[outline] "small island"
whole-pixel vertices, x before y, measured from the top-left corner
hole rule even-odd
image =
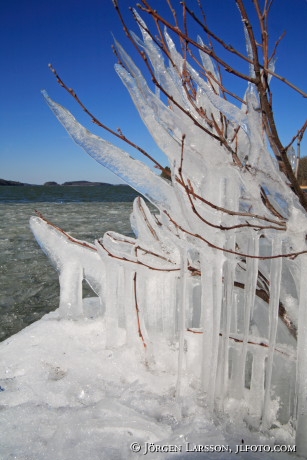
[[[69,181],[65,182],[62,184],[60,184],[54,181],[49,181],[44,183],[43,186],[110,186],[115,184],[111,184],[102,182],[93,182],[84,180],[80,180],[78,181]],[[0,179],[0,186],[34,186],[38,184],[32,184],[24,183],[16,181],[8,180],[4,179]],[[124,184],[117,184],[120,185],[126,185]]]
[[[79,180],[81,181],[68,181],[63,183],[62,185],[65,186],[105,186],[114,185],[102,182],[92,182],[84,180]],[[46,185],[45,183],[44,185]],[[59,185],[58,183],[57,185]]]

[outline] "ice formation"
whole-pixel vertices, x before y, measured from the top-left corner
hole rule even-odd
[[[267,432],[274,424],[295,428],[297,449],[303,455],[306,450],[307,410],[307,374],[306,245],[307,219],[297,197],[288,186],[287,181],[271,154],[262,127],[262,120],[256,88],[249,83],[245,96],[246,104],[240,108],[221,97],[218,83],[219,75],[208,55],[201,53],[201,59],[208,76],[206,80],[184,60],[166,31],[165,38],[171,63],[167,62],[158,46],[154,43],[145,26],[140,28],[143,39],[133,36],[153,66],[155,78],[171,98],[167,104],[158,92],[152,91],[138,68],[123,48],[115,43],[122,65],[116,65],[116,71],[127,88],[145,124],[158,145],[168,157],[171,171],[171,182],[159,177],[149,168],[119,148],[91,133],[78,122],[70,112],[45,95],[48,104],[74,140],[97,161],[117,174],[156,206],[158,213],[152,215],[142,197],[135,200],[131,220],[135,238],[129,238],[110,231],[92,245],[75,240],[39,217],[31,218],[31,228],[37,240],[59,271],[61,291],[60,312],[63,317],[78,318],[82,313],[81,283],[84,278],[98,295],[105,324],[106,348],[117,347],[120,336],[128,345],[142,348],[145,360],[151,367],[165,358],[166,364],[175,347],[178,351],[176,392],[178,397],[184,397],[184,380],[186,375],[193,376],[195,392],[204,394],[212,411],[226,411],[236,403],[249,427]],[[195,95],[190,95],[180,77],[185,65],[195,84]]]

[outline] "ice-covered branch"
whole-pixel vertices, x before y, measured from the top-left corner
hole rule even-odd
[[[44,91],[44,95],[50,107],[76,143],[83,147],[94,159],[109,169],[146,197],[158,207],[161,205],[169,207],[169,203],[175,204],[175,199],[174,194],[170,185],[154,173],[143,163],[133,158],[126,152],[96,135],[93,134],[81,125],[72,115],[69,111],[55,102]]]

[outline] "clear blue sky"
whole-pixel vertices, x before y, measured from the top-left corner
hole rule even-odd
[[[125,134],[163,162],[161,154],[142,124],[126,90],[121,83],[114,70],[115,57],[111,49],[113,33],[125,47],[133,53],[131,46],[126,39],[111,0],[11,0],[2,3],[0,9],[1,91],[0,118],[0,178],[39,184],[52,180],[59,182],[81,179],[119,183],[119,179],[99,165],[71,140],[45,103],[40,91],[45,88],[53,99],[70,109],[79,120],[96,133],[110,140],[111,136],[96,128],[72,99],[58,84],[48,68],[48,62],[52,63],[67,84],[74,89],[92,112],[105,123],[114,128],[120,127]],[[307,0],[276,0],[271,15],[271,37],[273,42],[287,29],[287,35],[279,47],[277,71],[307,92]],[[274,83],[273,90],[278,124],[283,142],[287,143],[305,121],[307,112],[307,101],[280,83]],[[208,14],[208,22],[214,31],[221,34],[227,42],[244,49],[239,15],[233,0],[204,0],[203,4]],[[131,0],[121,0],[122,9],[130,19],[128,6],[136,4]],[[165,0],[151,0],[151,5],[166,12]],[[302,146],[302,154],[307,155],[307,140]],[[197,10],[197,0],[190,0],[190,4]],[[173,0],[173,5],[179,5],[179,0]],[[240,85],[234,88],[244,91]],[[131,27],[133,20],[127,19]]]

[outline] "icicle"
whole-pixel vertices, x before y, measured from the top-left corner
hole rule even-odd
[[[106,330],[106,347],[111,348],[117,345],[119,336],[118,325],[117,297],[118,293],[118,284],[117,280],[118,276],[118,268],[113,262],[109,260],[109,264],[108,269],[106,275],[106,310],[105,314]]]
[[[205,257],[201,250],[200,255],[201,281],[201,323],[203,331],[203,337],[201,361],[201,387],[205,393],[209,393],[210,389],[212,376],[211,373],[211,368],[213,349],[213,330],[212,326],[214,323],[213,317],[214,313],[213,282],[213,269],[212,265],[213,259],[213,255],[210,250],[211,255],[210,259],[207,253]],[[213,403],[212,399],[208,398],[209,402]],[[217,333],[219,337],[219,329]]]
[[[228,254],[226,261],[224,264],[224,295],[221,319],[221,332],[222,336],[221,343],[221,356],[219,373],[220,379],[217,385],[217,395],[221,409],[223,406],[226,395],[227,397],[229,373],[229,341],[233,303],[234,299],[233,295],[234,291],[234,277],[237,261],[233,256]],[[228,236],[225,246],[226,249],[235,250],[235,243],[236,241],[235,234]]]
[[[213,403],[215,400],[217,388],[217,382],[219,357],[220,339],[220,330],[222,306],[223,276],[223,267],[225,258],[222,252],[216,252],[213,254],[212,265],[212,278],[210,282],[212,285],[212,305],[206,305],[211,309],[211,313],[213,321],[212,325],[211,346],[211,359],[207,368],[207,376],[209,379],[209,386],[207,389],[208,399]],[[207,322],[206,327],[207,334],[211,324]],[[206,354],[205,345],[203,348],[203,353]],[[204,355],[201,363],[205,363]],[[207,264],[207,271],[208,269],[208,262]],[[205,329],[204,334],[205,336]]]
[[[253,345],[249,347],[252,353],[253,358],[252,367],[250,388],[249,395],[249,403],[250,409],[252,416],[259,420],[262,414],[263,409],[264,393],[265,371],[265,366],[266,350],[261,347]],[[244,390],[242,389],[242,395]]]
[[[209,81],[213,88],[216,94],[220,95],[220,87],[219,82],[221,85],[220,77],[212,59],[211,58],[208,54],[200,50],[199,51],[199,52],[202,62],[205,71],[209,73],[207,76],[208,81]],[[198,43],[204,48],[206,48],[206,46],[200,36],[198,36],[197,39]]]
[[[181,255],[181,269],[180,273],[181,291],[179,302],[179,341],[178,364],[177,380],[176,389],[176,396],[178,400],[181,396],[182,376],[183,373],[185,347],[184,340],[185,342],[186,322],[186,302],[187,294],[186,296],[188,270],[187,269],[187,256],[186,251],[182,248]]]
[[[118,264],[117,269],[118,272],[117,277],[117,306],[118,320],[118,324],[119,328],[124,329],[125,329],[126,324],[125,317],[125,305],[128,300],[126,295],[130,292],[126,293],[124,289],[125,285],[125,270],[123,264]]]
[[[128,266],[124,268],[124,282],[122,290],[124,297],[125,320],[126,336],[126,342],[128,346],[139,342],[138,323],[136,312],[135,304],[134,281],[134,271]]]
[[[142,297],[145,301],[146,307],[145,323],[152,337],[156,338],[162,334],[162,306],[161,304],[163,300],[161,296],[161,273],[157,272],[149,272],[148,270],[144,271],[144,288],[141,287],[142,291]],[[163,272],[162,276],[165,275]]]
[[[281,282],[282,262],[282,258],[276,258],[271,260],[270,277],[270,290],[269,313],[269,344],[268,357],[266,369],[264,404],[264,409],[262,423],[265,428],[269,428],[270,424],[271,396],[271,387],[274,353],[276,342],[276,338],[278,322],[279,303]],[[272,242],[272,255],[277,255],[282,253],[282,240],[278,235],[274,235]]]
[[[82,300],[82,288],[83,272],[81,264],[76,261],[69,262],[67,261],[63,266],[60,271],[59,279],[60,283],[60,297],[59,312],[61,317],[64,318],[76,319],[83,315]]]
[[[243,341],[238,367],[236,370],[235,382],[235,396],[239,398],[241,397],[244,387],[247,347],[250,331],[250,322],[254,307],[258,273],[258,259],[250,258],[246,258],[246,276],[244,294],[244,318]],[[259,235],[254,231],[252,231],[249,236],[248,243],[248,254],[256,256],[259,256]]]
[[[178,300],[176,295],[176,291],[177,281],[178,274],[173,272],[169,272],[164,274],[160,274],[161,284],[160,300],[162,313],[162,323],[163,337],[173,341],[175,337],[176,325],[176,307]]]

